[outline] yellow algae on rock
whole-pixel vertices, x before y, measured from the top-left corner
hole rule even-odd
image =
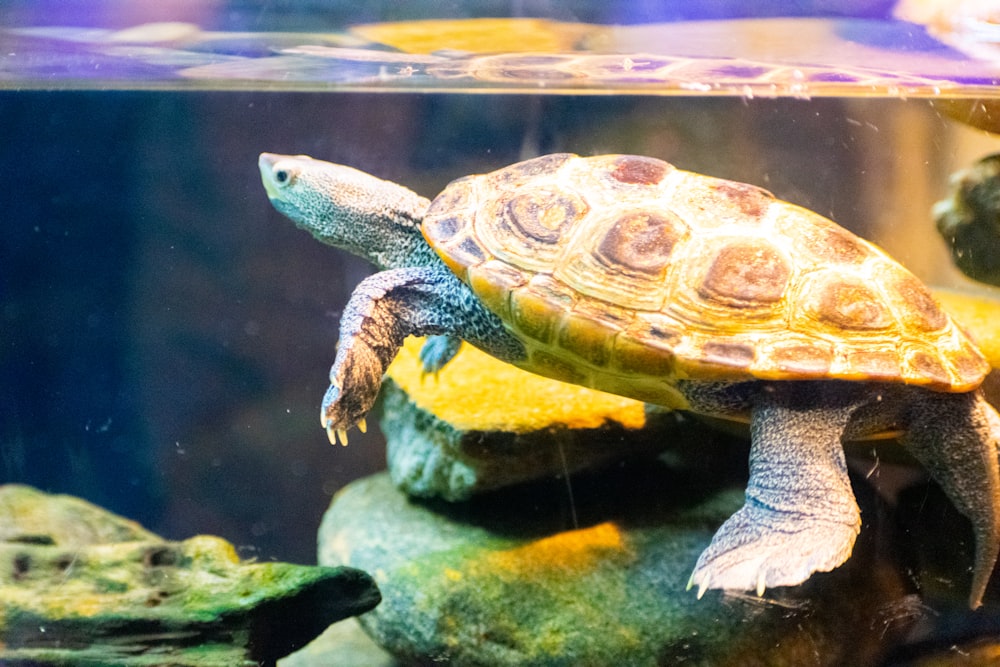
[[[0,576],[0,665],[15,664],[49,665],[106,664],[134,667],[168,663],[180,667],[204,667],[269,664],[322,632],[328,624],[371,609],[381,599],[372,577],[359,570],[322,568],[274,562],[241,562],[232,544],[214,536],[198,536],[182,541],[167,541],[138,525],[76,497],[46,494],[25,485],[0,485],[0,570],[8,574]]]
[[[609,562],[621,562],[628,554],[621,532],[614,522],[605,522],[591,527],[560,532],[513,548],[485,554],[479,564],[497,574],[505,573],[527,580],[540,577],[549,577],[554,572],[586,572],[599,567],[606,567]]]
[[[993,290],[992,294],[975,293],[951,289],[937,288],[932,290],[934,296],[945,310],[973,339],[993,368],[1000,368],[1000,291]]]
[[[810,582],[807,594],[797,589],[772,591],[764,601],[754,596],[708,594],[701,600],[685,588],[692,563],[709,540],[714,529],[744,502],[742,485],[734,486],[654,462],[610,471],[598,481],[577,484],[573,497],[584,527],[578,528],[558,511],[551,486],[503,490],[469,504],[416,503],[397,491],[384,473],[355,481],[337,495],[322,522],[319,538],[319,563],[362,567],[375,573],[385,599],[381,605],[358,619],[371,637],[406,664],[513,665],[817,665],[816,655],[824,656],[822,664],[878,664],[877,652],[908,630],[906,625],[886,625],[883,611],[909,594],[902,566],[892,559],[891,550],[877,549],[894,529],[891,521],[871,521],[863,548],[841,569]],[[874,494],[865,494],[863,511],[885,516]],[[347,554],[325,548],[330,543],[351,545]]]
[[[64,547],[161,539],[134,521],[114,515],[84,500],[72,496],[47,494],[28,485],[8,484],[0,487],[0,543],[9,541],[32,542],[39,544],[56,543]]]
[[[608,422],[615,422],[629,429],[641,429],[646,423],[644,404],[638,401],[552,380],[522,370],[493,358],[470,345],[464,343],[456,357],[435,376],[424,376],[419,354],[424,339],[409,338],[388,371],[389,377],[406,392],[416,406],[460,430],[493,431],[524,433],[559,425],[572,429],[598,428]]]

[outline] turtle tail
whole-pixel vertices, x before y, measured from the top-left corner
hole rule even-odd
[[[976,528],[976,550],[973,580],[970,596],[970,606],[974,609],[981,605],[1000,551],[1000,481],[993,484],[990,516],[984,518],[982,530]],[[1000,413],[986,400],[981,391],[976,391],[976,406],[985,421],[988,438],[988,447],[985,454],[988,458],[987,463],[1000,460]]]
[[[1000,550],[1000,415],[986,400],[980,390],[968,393],[949,393],[923,392],[911,406],[911,420],[903,442],[911,453],[920,461],[958,509],[971,521],[975,537],[975,558],[969,604],[972,609],[980,607]]]

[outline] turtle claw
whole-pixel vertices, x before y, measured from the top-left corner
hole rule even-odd
[[[347,447],[348,441],[348,431],[352,426],[356,426],[362,434],[367,433],[367,423],[364,416],[352,417],[349,413],[345,413],[348,409],[342,400],[343,396],[338,384],[331,384],[325,396],[321,410],[321,425],[326,430],[328,438],[331,444],[340,444]]]
[[[706,571],[694,571],[691,575],[686,586],[686,590],[690,590],[697,584],[696,598],[700,600],[711,586],[711,573]],[[758,572],[758,574],[755,588],[755,592],[758,597],[763,597],[767,586],[767,571],[763,569]]]
[[[688,586],[698,585],[698,599],[710,588],[716,589],[752,591],[761,598],[768,588],[801,584],[815,572],[829,571],[843,563],[850,556],[859,526],[848,521],[841,523],[818,520],[803,522],[801,517],[776,514],[766,518],[760,516],[744,524],[744,528],[755,526],[757,530],[730,531],[725,524],[699,559]],[[745,507],[730,519],[738,525],[750,514]]]
[[[686,586],[686,590],[690,590],[697,582],[698,586],[698,589],[696,593],[696,598],[700,600],[709,587],[710,581],[710,574],[706,572],[699,573],[695,570],[689,578]]]
[[[349,427],[340,427],[330,422],[329,422],[324,425],[330,444],[346,446],[348,445],[348,435]],[[363,424],[359,424],[359,429],[362,433],[366,432],[364,428],[360,428]]]
[[[333,431],[333,418],[330,413],[337,404],[341,397],[341,391],[339,386],[335,383],[331,383],[324,397],[321,407],[320,423],[323,428],[329,431],[332,443]]]

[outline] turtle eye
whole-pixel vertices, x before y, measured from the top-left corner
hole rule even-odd
[[[299,171],[298,166],[287,161],[282,161],[272,165],[272,180],[277,186],[282,187],[290,186],[296,181]]]

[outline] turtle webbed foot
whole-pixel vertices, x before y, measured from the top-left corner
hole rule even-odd
[[[436,335],[427,337],[420,351],[419,355],[422,366],[422,375],[436,375],[457,354],[462,342],[461,338],[445,335]]]
[[[762,595],[766,588],[797,585],[805,581],[812,573],[834,569],[849,557],[860,528],[860,518],[856,515],[835,521],[778,511],[759,504],[749,502],[720,527],[709,546],[701,555],[688,583],[688,588],[697,587],[699,599],[707,589],[750,590]]]

